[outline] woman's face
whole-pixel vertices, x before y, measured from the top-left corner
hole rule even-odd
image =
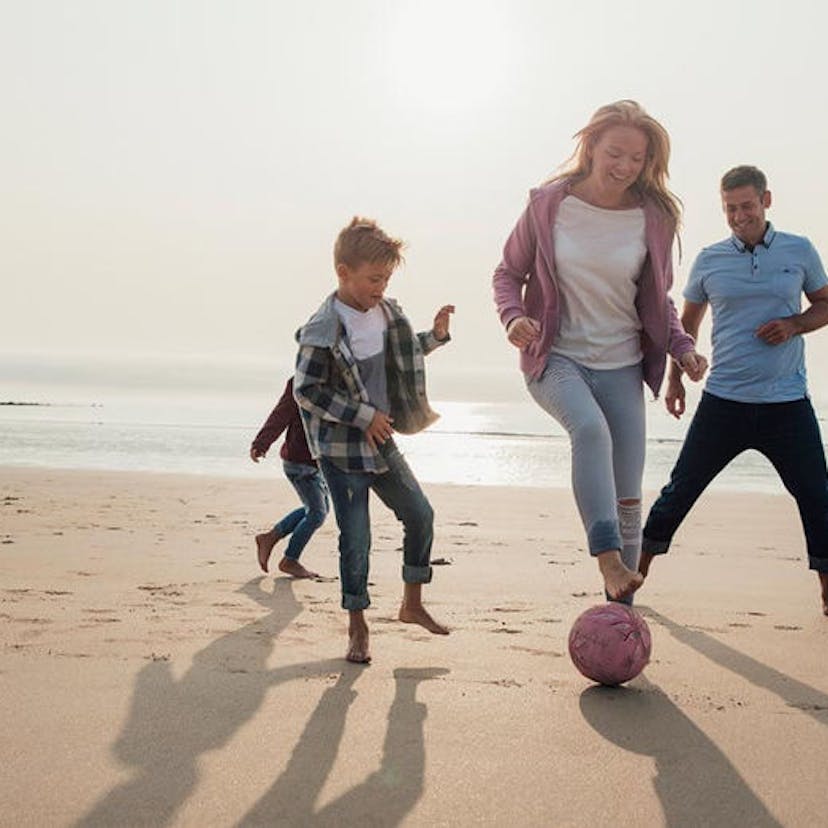
[[[618,125],[608,128],[601,134],[592,150],[592,167],[589,177],[604,188],[623,192],[635,183],[645,166],[647,160],[648,142],[646,134],[636,127]]]

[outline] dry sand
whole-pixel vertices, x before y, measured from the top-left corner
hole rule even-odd
[[[4,826],[129,825],[692,826],[810,826],[827,823],[824,761],[828,746],[828,620],[820,614],[816,575],[807,571],[796,509],[786,497],[709,494],[697,505],[668,557],[657,561],[636,602],[654,633],[653,662],[624,689],[596,688],[576,672],[565,651],[568,629],[579,612],[603,599],[596,565],[588,559],[571,495],[566,491],[427,486],[437,514],[435,582],[425,591],[428,605],[453,631],[446,639],[394,621],[400,593],[400,532],[391,514],[375,503],[371,611],[373,665],[361,667],[344,663],[346,615],[339,609],[339,585],[260,576],[252,537],[296,503],[273,463],[257,481],[139,474],[0,469],[0,689],[0,823]],[[335,525],[332,516],[305,551],[305,564],[333,577],[337,569]]]

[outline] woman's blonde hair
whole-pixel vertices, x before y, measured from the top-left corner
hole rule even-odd
[[[667,188],[670,145],[669,135],[663,126],[646,112],[636,101],[625,99],[600,107],[593,115],[588,124],[575,134],[577,144],[572,156],[561,166],[561,171],[545,183],[565,178],[580,180],[588,176],[592,168],[592,152],[599,139],[608,128],[619,126],[629,126],[640,130],[645,134],[648,144],[647,155],[644,167],[633,187],[640,195],[651,198],[669,217],[675,229],[680,226],[682,204],[679,198]]]

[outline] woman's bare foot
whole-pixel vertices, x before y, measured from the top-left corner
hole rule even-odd
[[[278,569],[282,572],[290,575],[295,578],[318,578],[318,574],[307,569],[303,565],[297,561],[283,556],[278,565]]]
[[[353,663],[367,664],[371,662],[371,657],[369,647],[369,630],[362,611],[350,611],[349,632],[349,643],[346,655],[346,660]]]
[[[625,566],[618,550],[608,550],[597,555],[599,568],[605,581],[606,594],[613,600],[618,600],[632,594],[643,584],[644,576],[639,572],[632,571]]]
[[[268,562],[274,546],[282,538],[275,528],[268,532],[256,535],[255,539],[257,547],[257,556],[260,567],[266,574],[268,571]]]
[[[821,593],[823,612],[824,615],[828,616],[828,573],[818,572],[821,588]]]
[[[401,605],[397,619],[405,623],[412,623],[420,625],[433,634],[442,635],[448,635],[450,630],[435,620],[421,604],[418,606],[408,606],[405,602]]]
[[[647,577],[651,564],[655,556],[650,553],[642,552],[640,558],[638,566],[638,571],[644,579]]]

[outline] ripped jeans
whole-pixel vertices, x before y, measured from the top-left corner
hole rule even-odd
[[[646,433],[642,372],[640,364],[616,369],[590,369],[554,352],[550,354],[541,379],[527,381],[528,390],[537,403],[565,428],[571,440],[572,483],[575,499],[587,536],[590,555],[617,548],[627,568],[636,570],[641,549],[641,495]]]

